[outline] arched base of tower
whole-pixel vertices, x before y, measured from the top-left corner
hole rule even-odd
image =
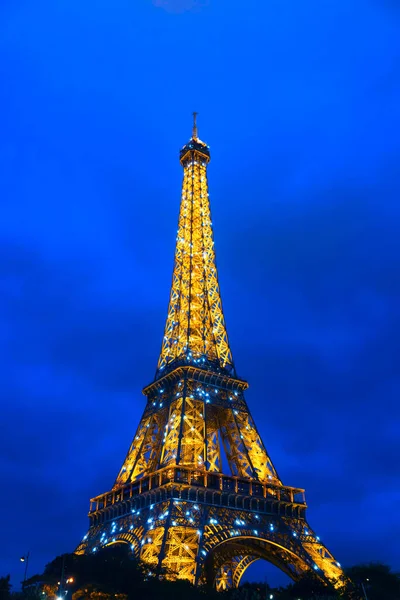
[[[215,547],[206,560],[204,566],[204,579],[208,585],[212,585],[219,591],[239,586],[242,577],[249,566],[258,560],[265,560],[278,568],[293,580],[297,580],[305,573],[311,570],[309,565],[300,557],[282,546],[272,543],[260,538],[244,537],[223,542]]]
[[[231,588],[239,587],[242,576],[248,567],[259,559],[259,557],[247,556],[235,556],[223,564],[218,570],[213,578],[213,584],[217,591],[224,591]]]
[[[77,554],[93,552],[115,543],[127,543],[134,555],[149,565],[154,574],[171,579],[185,579],[194,584],[209,584],[220,590],[238,586],[245,570],[255,561],[260,559],[270,562],[294,580],[300,578],[304,573],[312,571],[321,579],[339,587],[342,574],[340,566],[308,525],[304,518],[292,517],[295,509],[281,502],[270,512],[260,510],[269,506],[258,501],[257,513],[239,494],[226,495],[223,491],[214,491],[212,495],[204,496],[210,503],[201,502],[201,487],[192,489],[187,485],[175,485],[165,489],[157,488],[129,500],[96,510],[88,533],[76,550]],[[238,508],[239,502],[248,508]],[[229,506],[232,501],[236,506]]]

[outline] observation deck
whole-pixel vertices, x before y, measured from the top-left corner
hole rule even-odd
[[[299,519],[305,519],[306,502],[304,489],[282,486],[226,475],[222,473],[201,471],[174,465],[166,467],[148,476],[91,499],[89,516],[93,526],[131,513],[133,509],[137,510],[170,499],[184,500],[214,506],[253,511],[266,514]]]
[[[210,151],[209,146],[197,138],[192,137],[188,143],[181,149],[180,154],[180,161],[183,166],[186,160],[190,158],[191,153],[196,152],[200,154],[206,161],[208,163],[210,160]]]

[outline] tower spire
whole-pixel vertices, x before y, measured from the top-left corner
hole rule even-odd
[[[193,112],[193,119],[192,138],[194,139],[198,139],[198,134],[197,121],[197,117],[198,113],[197,112]]]
[[[234,367],[225,324],[218,282],[207,180],[207,166],[210,160],[209,147],[197,137],[197,113],[193,112],[193,136],[180,152],[180,161],[184,171],[172,283],[168,313],[156,377],[156,379],[180,364],[191,364],[207,369],[213,369],[234,375]]]

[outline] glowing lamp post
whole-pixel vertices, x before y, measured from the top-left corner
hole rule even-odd
[[[22,585],[22,589],[24,590],[26,582],[29,559],[30,553],[28,552],[26,556],[21,556],[20,561],[20,562],[25,563],[24,577]]]

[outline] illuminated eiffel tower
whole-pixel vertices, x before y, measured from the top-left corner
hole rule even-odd
[[[309,570],[315,571],[321,578],[335,582],[343,575],[340,566],[307,523],[304,490],[283,485],[263,444],[244,397],[248,383],[237,377],[228,340],[218,284],[207,181],[207,166],[210,160],[209,147],[198,138],[195,112],[192,137],[179,153],[184,172],[173,276],[167,319],[155,380],[143,390],[147,400],[143,416],[112,490],[92,499],[90,505],[90,529],[75,552],[88,553],[113,544],[128,544],[136,556],[149,564],[154,574],[186,579],[196,584],[206,582],[221,590],[238,585],[245,570],[256,560],[264,559],[274,564],[295,580]]]

